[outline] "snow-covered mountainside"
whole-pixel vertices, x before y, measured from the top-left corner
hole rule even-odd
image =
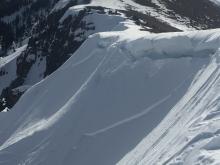
[[[4,0],[0,2],[0,57],[7,57],[14,53],[16,49],[27,45],[25,49],[20,54],[16,59],[16,63],[10,64],[13,65],[15,75],[3,68],[11,80],[7,82],[7,86],[0,86],[0,111],[6,108],[12,108],[23,93],[24,92],[14,95],[14,90],[24,86],[32,86],[40,81],[52,73],[62,65],[80,46],[90,35],[99,32],[124,30],[122,25],[125,21],[135,24],[140,27],[140,31],[147,31],[155,33],[167,32],[186,31],[196,29],[201,29],[216,28],[220,26],[220,7],[211,1],[207,0],[189,0],[186,2],[183,0],[168,1],[164,0],[105,0],[107,1],[99,0],[37,0],[33,1],[21,0]],[[0,76],[6,79],[3,74]]]
[[[217,0],[90,0],[2,0],[0,4],[0,112],[0,142],[0,164],[11,165],[109,165],[117,164],[122,165],[216,165],[220,164],[220,103],[220,28],[220,6]]]
[[[128,25],[129,29],[119,32],[106,32],[93,35],[75,52],[67,62],[50,76],[28,90],[10,112],[0,114],[1,145],[0,150],[0,159],[5,165],[22,164],[28,165],[47,164],[74,164],[81,165],[94,164],[98,165],[109,164],[173,164],[218,163],[219,143],[218,139],[219,131],[219,62],[220,30],[213,30],[193,32],[151,34],[147,32],[141,32],[134,26]],[[145,140],[138,144],[143,139]]]
[[[27,27],[26,39],[24,35],[20,37],[21,42],[13,42],[12,49],[9,49],[7,54],[11,54],[16,45],[20,46],[27,44],[27,48],[17,57],[15,66],[14,67],[16,75],[6,75],[12,79],[8,85],[0,88],[4,89],[0,91],[0,110],[13,107],[13,106],[22,94],[14,95],[14,90],[23,86],[31,86],[40,81],[44,78],[52,73],[64,63],[79,47],[91,34],[99,32],[124,30],[123,22],[129,22],[132,24],[137,24],[141,30],[145,30],[153,32],[158,32],[179,31],[177,28],[173,27],[167,23],[157,19],[152,16],[145,15],[133,10],[131,11],[124,8],[123,10],[118,10],[117,4],[114,9],[112,5],[107,3],[105,6],[96,2],[97,4],[92,3],[89,5],[80,5],[73,7],[78,4],[88,3],[88,1],[78,1],[80,2],[65,1],[61,0],[54,5],[50,11],[48,15],[44,14],[44,17],[40,17],[30,31]],[[31,19],[31,13],[28,18],[23,17],[27,19]],[[7,69],[3,68],[7,74],[8,73]],[[137,18],[140,14],[141,20]],[[40,13],[42,13],[40,9],[39,7]],[[13,24],[10,26],[14,27]],[[3,34],[3,39],[5,38]]]

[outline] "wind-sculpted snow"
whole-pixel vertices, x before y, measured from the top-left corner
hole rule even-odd
[[[139,164],[187,163],[183,160],[197,162],[202,161],[208,156],[208,158],[216,157],[218,149],[218,129],[219,107],[218,103],[219,97],[219,60],[220,30],[200,31],[195,32],[152,34],[145,32],[141,32],[132,26],[128,26],[128,30],[117,32],[106,32],[93,35],[80,47],[62,67],[42,81],[29,89],[10,112],[0,114],[0,162],[6,165],[12,165],[23,164],[27,165],[48,164],[58,165],[63,164],[72,164],[83,165],[92,164],[96,165],[129,164]],[[205,152],[201,154],[193,153],[195,147],[199,153],[201,147]],[[188,159],[187,154],[191,152],[192,148],[192,158]],[[144,140],[138,145],[143,138]]]

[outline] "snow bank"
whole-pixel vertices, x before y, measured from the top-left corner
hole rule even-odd
[[[106,165],[116,164],[121,159],[120,164],[136,164],[143,162],[163,162],[178,155],[187,143],[182,139],[200,139],[200,131],[193,131],[190,135],[189,125],[205,113],[214,120],[216,111],[215,101],[218,97],[218,66],[216,60],[219,44],[220,30],[216,30],[192,32],[159,34],[152,34],[141,32],[131,25],[127,30],[119,32],[106,32],[93,35],[80,47],[62,67],[44,80],[29,89],[10,112],[0,114],[0,161],[6,165],[25,164],[35,165],[40,163],[57,165],[64,164],[72,164],[83,165],[87,164]],[[211,131],[211,137],[215,135],[216,124]],[[212,107],[212,112],[203,106]],[[131,150],[143,139],[134,151]],[[121,158],[130,151],[132,151],[123,159]],[[170,152],[164,154],[169,146]],[[205,132],[205,137],[210,134]],[[209,106],[205,103],[211,102]],[[212,157],[217,154],[213,152]],[[162,156],[166,154],[166,159]],[[213,119],[211,114],[215,115]],[[187,121],[187,127],[184,126]]]

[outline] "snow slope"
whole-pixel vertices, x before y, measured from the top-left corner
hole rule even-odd
[[[47,78],[29,89],[10,112],[0,114],[0,162],[5,165],[12,165],[23,164],[27,165],[48,164],[58,165],[63,164],[70,164],[85,165],[89,164],[102,165],[123,164],[154,164],[173,163],[175,157],[187,165],[186,161],[197,162],[198,152],[203,151],[205,156],[214,157],[218,154],[218,131],[219,69],[219,61],[220,29],[194,32],[152,34],[145,32],[141,32],[131,26],[126,31],[99,33],[91,36],[63,66]],[[186,156],[192,151],[191,158]],[[143,139],[142,143],[136,145]],[[195,143],[193,147],[189,145]],[[165,151],[169,148],[169,153]],[[128,152],[130,153],[122,158]],[[136,146],[138,147],[131,151]]]
[[[219,65],[220,53],[218,49],[208,66],[199,71],[193,82],[184,96],[171,110],[164,120],[133,150],[124,157],[118,164],[125,164],[129,165],[138,164],[161,164],[178,165],[200,164],[200,165],[213,164],[218,165],[220,162],[219,156],[220,152],[220,146],[219,136],[220,132],[219,128],[220,124],[219,120],[220,108],[219,100],[220,98],[220,85],[220,74]]]

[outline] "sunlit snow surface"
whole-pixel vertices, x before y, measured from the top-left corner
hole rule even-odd
[[[219,138],[220,115],[219,106],[220,93],[219,86],[219,64],[220,30],[216,30],[176,33],[156,34],[142,32],[128,25],[128,31],[99,33],[91,36],[63,66],[54,73],[27,91],[11,111],[0,114],[0,163],[7,165],[53,165],[70,164],[83,165],[142,164],[146,165],[163,164],[191,164],[211,162],[213,164],[219,162],[220,143]]]
[[[127,11],[129,7],[130,8],[135,11],[146,14],[147,13],[154,17],[163,22],[165,22],[170,25],[184,31],[195,30],[194,28],[190,26],[189,22],[191,22],[188,19],[179,17],[178,21],[175,19],[170,18],[167,14],[160,12],[159,14],[158,11],[153,8],[149,6],[144,6],[137,3],[133,0],[90,0],[92,1],[88,4],[82,4],[83,0],[78,0],[78,5],[75,6],[70,8],[75,9],[73,10],[77,11],[88,6],[93,6],[97,7],[97,6],[111,9],[116,10],[123,10]],[[56,10],[64,8],[70,1],[71,0],[59,0],[55,6],[53,10]],[[152,3],[153,3],[158,7],[162,9],[162,11],[166,11],[168,10],[162,3],[157,0],[153,0]]]

